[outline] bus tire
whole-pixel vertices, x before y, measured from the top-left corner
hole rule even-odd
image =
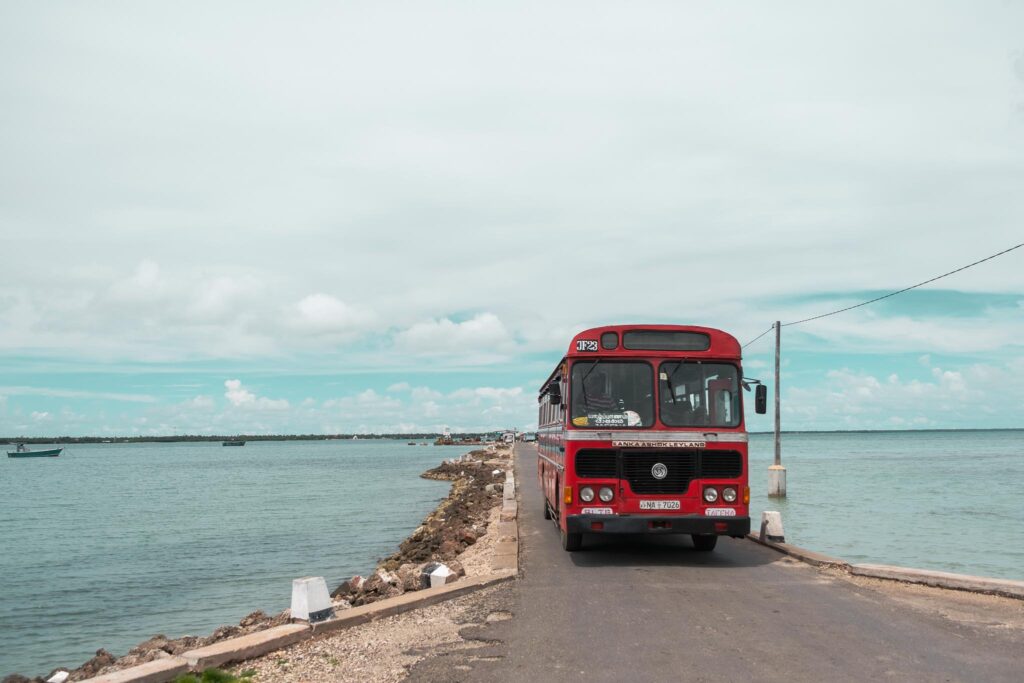
[[[695,550],[703,552],[713,551],[716,546],[718,538],[718,535],[694,534],[691,537]]]
[[[561,544],[564,550],[568,552],[572,552],[580,550],[582,546],[582,533],[568,533],[561,529]]]
[[[551,510],[546,500],[545,500],[543,504],[544,508],[543,509],[544,519],[547,520],[553,519],[552,518]]]

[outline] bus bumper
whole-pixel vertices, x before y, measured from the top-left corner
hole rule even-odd
[[[657,516],[649,515],[587,515],[568,515],[566,519],[567,533],[622,534],[704,534],[740,537],[747,535],[750,531],[750,517],[710,517],[695,515]]]

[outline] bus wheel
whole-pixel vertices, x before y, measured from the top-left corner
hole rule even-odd
[[[691,536],[694,547],[697,551],[712,551],[716,547],[718,536],[716,535],[699,535],[695,534]]]
[[[571,552],[580,550],[582,545],[582,533],[568,533],[564,531],[561,531],[561,545],[565,551]]]
[[[544,520],[548,520],[552,519],[552,516],[550,508],[546,500],[543,502],[544,508],[543,510],[544,514]]]

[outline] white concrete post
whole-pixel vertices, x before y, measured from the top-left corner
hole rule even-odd
[[[763,511],[761,519],[760,540],[779,543],[785,543],[784,531],[780,512],[776,511]]]
[[[333,607],[324,577],[305,577],[293,580],[292,590],[291,611],[292,618],[307,621],[313,623],[325,620],[333,616]]]

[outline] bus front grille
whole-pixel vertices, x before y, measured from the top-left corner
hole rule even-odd
[[[575,456],[575,472],[578,477],[587,478],[617,478],[616,450],[586,449],[577,452]]]
[[[739,478],[742,474],[742,457],[740,453],[735,451],[706,451],[702,454],[700,470],[702,478],[723,478],[728,479]]]
[[[629,483],[633,492],[640,494],[680,494],[685,493],[691,481],[697,476],[698,455],[697,451],[651,452],[631,452],[623,453],[622,464],[623,476]],[[653,476],[652,470],[658,462],[667,468],[667,475],[659,480]]]

